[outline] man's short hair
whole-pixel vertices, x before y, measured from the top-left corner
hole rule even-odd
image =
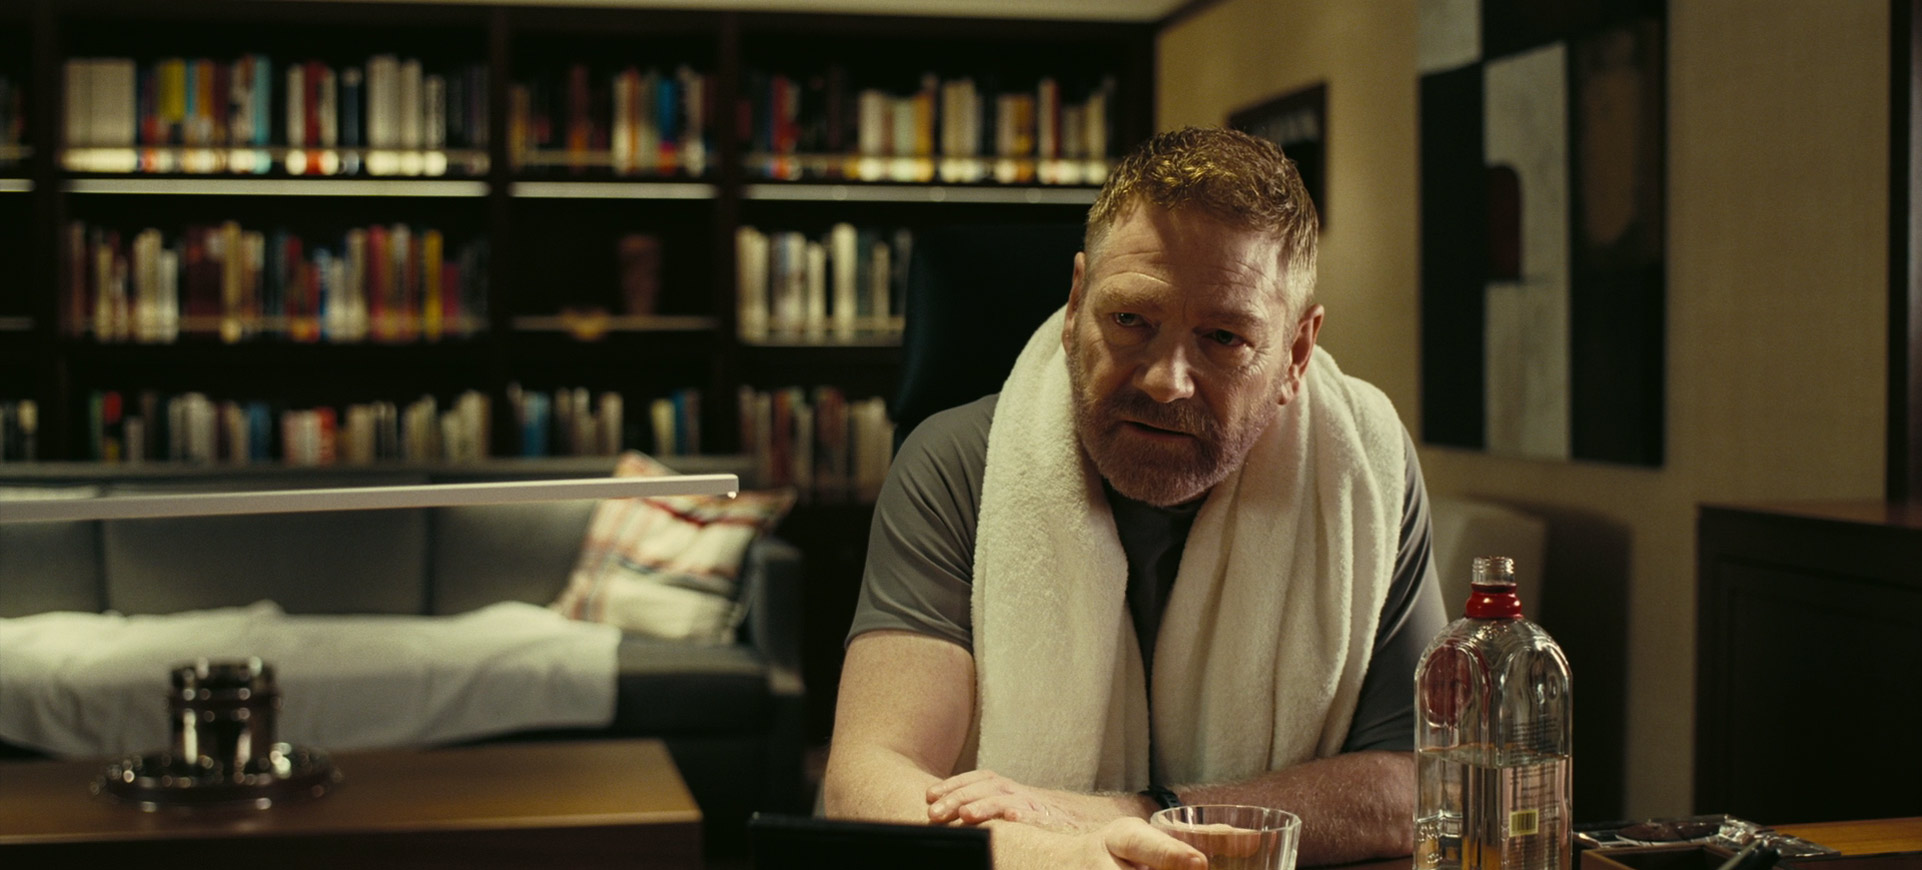
[[[1135,207],[1144,203],[1171,210],[1197,208],[1233,226],[1273,234],[1280,240],[1288,303],[1300,314],[1312,302],[1316,280],[1319,218],[1294,163],[1273,143],[1236,130],[1191,127],[1156,134],[1123,158],[1110,174],[1088,216],[1083,248],[1092,262],[1111,227]]]

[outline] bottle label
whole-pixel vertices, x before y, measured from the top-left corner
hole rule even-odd
[[[1536,809],[1516,810],[1509,814],[1508,827],[1508,835],[1512,837],[1538,834],[1540,811]]]

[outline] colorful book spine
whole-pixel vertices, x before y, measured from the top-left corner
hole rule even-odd
[[[743,385],[738,395],[742,451],[754,457],[759,486],[794,486],[804,500],[830,502],[853,500],[870,501],[878,494],[892,456],[894,425],[887,417],[885,399],[875,397],[851,401],[839,387],[823,385],[808,391],[796,386],[761,392]]]
[[[478,240],[454,246],[438,228],[395,225],[350,230],[330,245],[306,240],[282,230],[262,233],[231,220],[215,226],[188,225],[170,238],[154,227],[127,234],[79,222],[70,223],[65,234],[66,282],[62,285],[61,326],[66,335],[90,335],[97,341],[174,342],[181,334],[216,335],[227,344],[275,335],[301,342],[363,340],[374,322],[377,340],[397,342],[471,334],[485,327],[486,245]]]
[[[445,299],[441,273],[443,258],[443,237],[438,230],[428,229],[422,235],[419,256],[421,275],[422,300],[420,308],[422,319],[422,335],[426,340],[437,341],[442,337],[445,311]]]

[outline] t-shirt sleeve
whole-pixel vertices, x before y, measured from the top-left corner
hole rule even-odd
[[[1413,751],[1414,747],[1414,675],[1425,648],[1447,623],[1432,557],[1432,529],[1426,492],[1413,443],[1404,430],[1406,469],[1404,512],[1394,576],[1377,628],[1376,641],[1343,752],[1371,750]]]
[[[907,437],[892,464],[874,509],[863,581],[847,640],[873,630],[900,629],[945,639],[971,650],[971,587],[976,521],[995,397],[990,397],[928,417]]]

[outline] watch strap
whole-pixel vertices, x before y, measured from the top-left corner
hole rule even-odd
[[[1169,809],[1184,805],[1174,791],[1162,785],[1152,784],[1146,789],[1142,790],[1140,794],[1155,800],[1161,809]]]

